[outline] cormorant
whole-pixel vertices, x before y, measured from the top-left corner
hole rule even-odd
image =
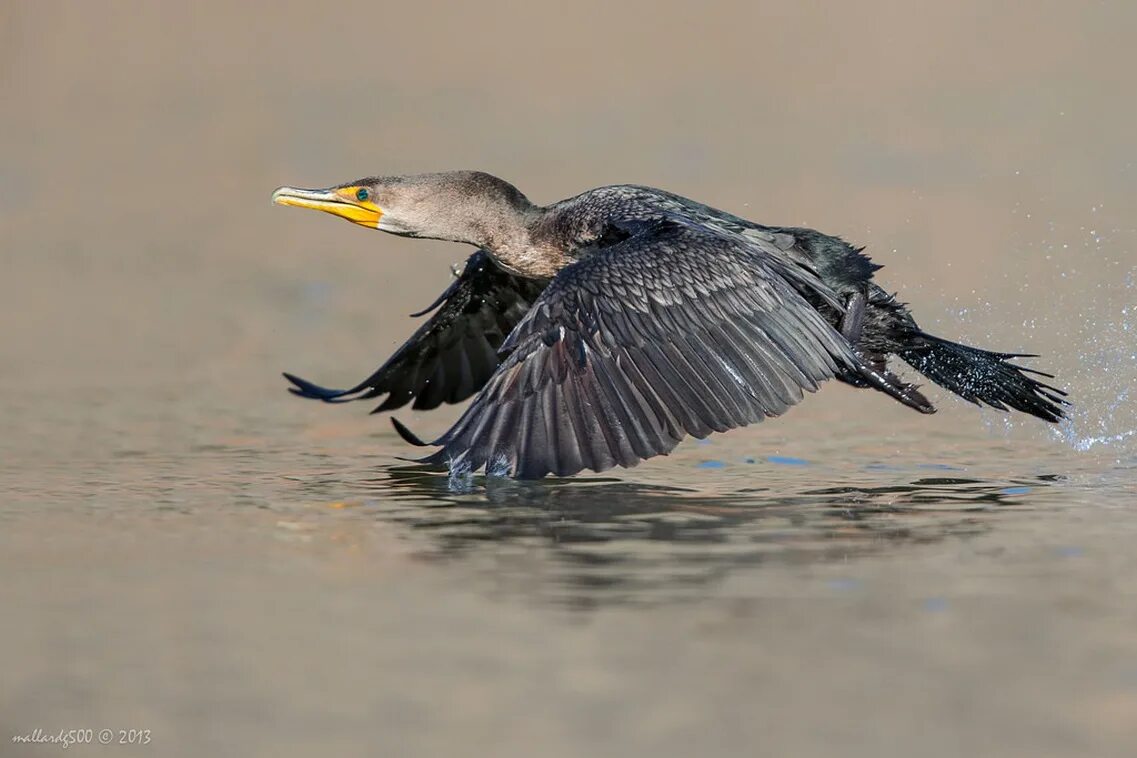
[[[478,395],[451,429],[431,443],[424,443],[393,418],[396,429],[409,443],[441,447],[422,462],[505,472],[517,478],[572,475],[584,469],[600,471],[668,453],[687,435],[700,438],[781,414],[828,378],[875,389],[924,414],[936,411],[923,394],[888,369],[888,358],[895,355],[936,384],[978,405],[1020,410],[1052,423],[1064,417],[1065,393],[1034,377],[1054,377],[1010,362],[1029,354],[989,352],[936,337],[921,330],[906,307],[872,280],[879,266],[847,242],[811,229],[761,225],[665,191],[633,184],[601,187],[545,207],[534,205],[513,185],[484,172],[457,172],[366,178],[319,190],[277,188],[273,202],[316,209],[392,234],[465,243],[478,247],[454,282],[424,312],[434,314],[376,372],[349,390],[332,390],[285,373],[296,395],[330,402],[385,397],[375,412],[412,405],[425,410]]]

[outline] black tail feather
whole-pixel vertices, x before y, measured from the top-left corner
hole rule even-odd
[[[1056,422],[1065,417],[1067,405],[1066,392],[1035,379],[1032,375],[1051,379],[1053,375],[1011,363],[1011,359],[1035,356],[1013,353],[997,353],[967,346],[922,333],[916,346],[899,350],[897,354],[907,363],[938,385],[977,405],[985,405],[1002,410],[1015,409],[1035,416],[1049,422]]]

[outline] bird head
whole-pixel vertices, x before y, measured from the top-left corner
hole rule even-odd
[[[404,236],[484,244],[484,230],[499,222],[503,214],[522,212],[532,207],[522,194],[507,182],[482,172],[456,171],[442,173],[365,178],[323,189],[278,188],[272,195],[273,203],[314,209],[335,215],[362,226]]]

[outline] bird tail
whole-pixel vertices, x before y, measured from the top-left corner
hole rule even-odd
[[[998,353],[967,346],[921,332],[914,345],[896,351],[899,357],[936,384],[977,405],[986,405],[1001,410],[1016,409],[1049,422],[1056,422],[1065,417],[1067,405],[1066,392],[1044,383],[1034,377],[1053,379],[1052,375],[1011,363],[1011,359],[1037,357],[1029,354]]]

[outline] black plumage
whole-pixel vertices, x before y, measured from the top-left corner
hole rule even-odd
[[[1050,376],[1010,362],[1025,355],[980,350],[929,335],[920,329],[905,306],[871,280],[879,266],[845,241],[808,229],[763,226],[658,189],[626,185],[601,188],[541,209],[507,184],[485,174],[459,173],[362,180],[393,220],[376,225],[397,234],[457,240],[480,246],[459,277],[432,307],[438,310],[379,370],[350,390],[328,390],[288,374],[294,394],[331,402],[386,396],[376,412],[406,405],[425,410],[480,393],[448,432],[426,444],[395,420],[397,431],[412,444],[440,447],[423,461],[534,478],[627,466],[670,451],[687,435],[703,437],[782,414],[828,378],[879,390],[924,414],[936,409],[919,391],[889,370],[888,357],[898,357],[939,385],[976,404],[1023,411],[1048,421],[1062,419],[1065,393],[1034,378]]]
[[[637,461],[671,451],[685,435],[705,436],[780,414],[837,371],[837,365],[857,366],[856,358],[840,335],[762,260],[742,245],[725,245],[706,232],[663,222],[652,230],[605,249],[563,270],[501,348],[508,356],[490,382],[454,427],[434,443],[443,446],[429,461],[501,467],[523,478],[634,465]],[[654,266],[665,267],[676,275],[669,284],[650,274]]]
[[[388,396],[372,412],[382,412],[402,407],[412,400],[415,410],[430,410],[444,403],[456,403],[465,400],[484,386],[499,364],[498,348],[547,285],[547,280],[522,277],[502,270],[485,251],[479,250],[469,258],[463,271],[435,302],[413,317],[435,312],[382,366],[361,382],[347,390],[324,388],[288,373],[283,374],[293,385],[289,390],[298,396],[332,402],[342,402]]]

